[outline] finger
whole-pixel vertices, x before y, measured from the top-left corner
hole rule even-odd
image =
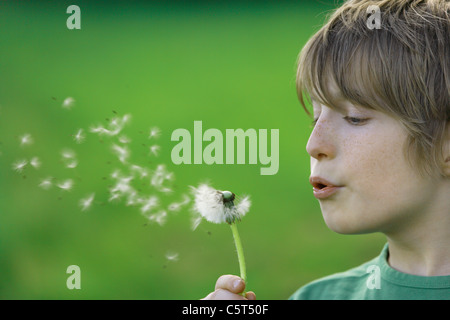
[[[256,300],[256,296],[254,292],[252,291],[248,291],[250,292],[246,292],[246,294],[245,298],[249,300]]]
[[[238,294],[236,294],[224,289],[218,289],[209,295],[207,296],[209,297],[208,300],[246,300],[244,297]]]
[[[216,283],[215,289],[225,289],[233,293],[240,293],[244,291],[245,287],[245,282],[240,277],[233,275],[224,275],[220,277],[219,277]]]

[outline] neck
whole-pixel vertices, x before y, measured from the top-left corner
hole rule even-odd
[[[407,227],[384,233],[387,237],[389,246],[389,255],[388,262],[391,267],[401,272],[422,276],[439,276],[450,275],[450,216],[449,212],[450,204],[449,198],[450,190],[449,184],[447,183],[435,200],[431,203],[427,209],[408,221]]]

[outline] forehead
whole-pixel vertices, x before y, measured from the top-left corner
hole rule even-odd
[[[321,106],[325,106],[329,108],[339,112],[343,112],[343,111],[350,106],[354,106],[349,100],[344,98],[338,89],[335,89],[332,95],[328,94],[322,98],[314,95],[310,95],[311,103],[315,113]]]
[[[309,92],[311,103],[312,101],[313,106],[325,105],[326,106],[335,109],[342,109],[344,103],[349,102],[344,96],[341,90],[332,76],[329,73],[324,80],[314,85],[314,89]]]

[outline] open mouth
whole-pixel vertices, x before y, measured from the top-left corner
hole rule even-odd
[[[324,199],[329,197],[334,194],[339,190],[343,187],[342,186],[338,186],[320,177],[314,177],[314,176],[310,178],[310,182],[313,187],[313,191],[314,195],[317,199]]]
[[[312,185],[314,186],[313,187],[316,189],[319,189],[320,190],[326,187],[327,187],[327,185],[322,183],[316,183]]]

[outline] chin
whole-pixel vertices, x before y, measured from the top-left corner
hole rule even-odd
[[[327,214],[327,212],[323,212],[323,216],[325,223],[329,229],[337,233],[342,234],[349,234],[347,235],[356,234],[363,234],[377,232],[377,229],[371,226],[361,222],[363,222],[361,218],[357,219],[352,219],[347,215],[341,214],[337,212],[333,212],[333,214]]]

